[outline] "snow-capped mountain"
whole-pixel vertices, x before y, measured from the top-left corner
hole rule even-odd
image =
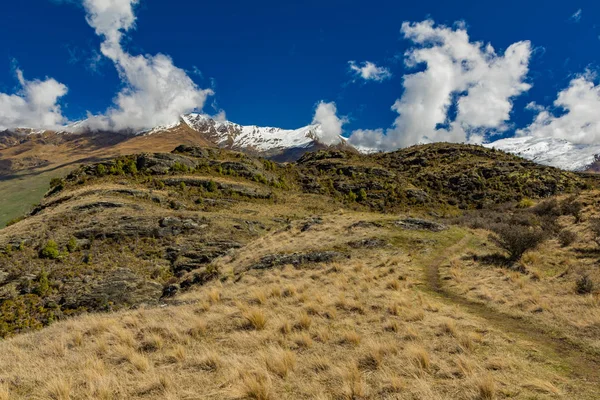
[[[538,163],[572,171],[585,171],[593,164],[596,159],[596,155],[600,155],[600,145],[584,145],[574,144],[566,140],[550,138],[537,138],[529,136],[503,139],[483,145],[490,148],[495,148],[510,153],[515,154]]]
[[[322,130],[320,125],[310,125],[296,129],[291,130],[273,127],[245,126],[228,121],[219,121],[211,118],[205,115],[197,114],[189,114],[182,116],[182,121],[188,126],[196,131],[206,134],[213,141],[219,146],[238,149],[251,149],[262,152],[294,148],[307,148],[312,146],[318,141],[322,134]]]

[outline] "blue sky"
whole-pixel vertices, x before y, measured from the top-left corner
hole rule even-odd
[[[424,66],[406,67],[403,54],[416,44],[400,33],[403,22],[420,22],[428,19],[455,30],[457,21],[462,21],[471,41],[489,42],[500,56],[512,44],[521,41],[531,41],[528,71],[523,81],[533,86],[513,98],[510,119],[500,131],[499,136],[513,135],[516,128],[527,127],[539,111],[525,110],[531,101],[547,108],[578,74],[596,70],[600,65],[600,3],[593,1],[508,1],[498,2],[466,1],[426,1],[412,2],[390,1],[235,1],[205,2],[186,0],[142,0],[134,8],[135,26],[127,30],[120,43],[125,51],[131,55],[163,53],[171,57],[174,65],[184,70],[199,87],[214,90],[214,95],[207,97],[203,110],[211,115],[224,109],[228,119],[243,124],[271,125],[292,128],[310,124],[318,101],[335,102],[339,116],[346,116],[348,121],[343,127],[346,135],[356,130],[388,129],[399,115],[390,108],[403,94],[403,76],[422,70]],[[118,75],[113,61],[99,52],[103,40],[86,21],[86,10],[74,0],[30,0],[26,2],[5,2],[0,20],[0,92],[12,94],[20,90],[14,68],[22,69],[26,80],[52,78],[68,87],[68,93],[60,98],[61,113],[70,120],[82,119],[87,113],[103,114],[126,84]],[[348,62],[354,60],[359,64],[368,60],[389,71],[391,78],[381,81],[365,80],[351,74]],[[552,109],[556,119],[565,111]],[[588,82],[596,79],[588,74]]]

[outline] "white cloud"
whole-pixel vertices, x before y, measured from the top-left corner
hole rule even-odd
[[[569,18],[573,21],[577,23],[580,22],[580,21],[582,17],[582,9],[579,9]]]
[[[29,81],[25,79],[21,70],[17,69],[16,72],[20,86],[20,90],[14,94],[10,94],[0,93],[0,129],[4,130],[12,128],[32,128],[55,129],[65,123],[66,119],[62,114],[58,100],[66,94],[68,90],[65,85],[51,78]]]
[[[87,127],[96,130],[141,130],[176,123],[181,114],[203,109],[207,96],[213,94],[212,90],[200,89],[183,69],[176,67],[170,57],[164,54],[150,55],[131,55],[122,48],[121,41],[124,33],[134,28],[136,19],[134,7],[140,0],[84,0],[83,4],[87,14],[86,20],[104,40],[101,46],[101,53],[114,63],[124,86],[114,100],[114,106],[103,115],[89,116]]]
[[[539,138],[548,137],[559,139],[565,139],[576,144],[592,144],[600,142],[600,85],[595,84],[595,75],[588,72],[572,80],[567,88],[558,93],[557,98],[554,102],[554,106],[565,111],[562,115],[556,116],[547,108],[542,107],[536,104],[529,108],[539,112],[531,125],[524,129],[516,131],[518,136],[531,136]]]
[[[387,68],[383,67],[379,67],[373,63],[368,61],[361,63],[360,65],[355,62],[357,61],[349,61],[350,70],[355,76],[363,79],[367,81],[371,80],[379,82],[391,78],[392,74]]]
[[[321,130],[319,139],[323,144],[330,145],[336,144],[341,141],[340,136],[342,133],[342,127],[347,121],[346,117],[339,118],[337,115],[337,108],[334,102],[327,103],[322,101],[317,104],[312,124],[321,124]]]
[[[356,132],[350,138],[350,142],[358,146],[379,143],[380,149],[390,150],[415,144],[440,141],[461,142],[471,141],[480,142],[487,136],[506,130],[513,104],[512,99],[530,89],[530,85],[525,82],[531,50],[530,41],[517,42],[508,47],[503,55],[498,55],[490,44],[485,45],[480,42],[471,42],[464,25],[459,25],[454,29],[444,26],[435,26],[432,20],[416,23],[403,23],[402,28],[403,36],[415,45],[405,53],[405,66],[410,67],[425,67],[422,71],[404,76],[403,83],[404,93],[391,108],[399,114],[391,128],[386,130],[383,136],[380,129],[372,133],[378,136],[376,140],[369,138],[368,130]],[[450,113],[451,107],[455,106],[455,113]]]

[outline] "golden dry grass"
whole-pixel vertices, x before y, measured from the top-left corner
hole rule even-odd
[[[287,250],[304,251],[339,246],[351,239],[381,235],[395,246],[368,251],[350,250],[351,258],[328,265],[323,264],[245,272],[236,279],[214,282],[175,297],[175,305],[159,308],[147,308],[104,315],[87,315],[58,323],[40,332],[18,336],[0,343],[0,399],[59,398],[84,399],[303,399],[489,399],[501,397],[551,399],[560,394],[569,398],[594,399],[590,388],[571,380],[558,361],[532,351],[532,344],[508,333],[491,329],[486,322],[423,291],[423,265],[434,259],[463,232],[452,230],[439,234],[370,228],[348,234],[346,227],[357,221],[382,217],[376,214],[336,213],[325,218],[315,238],[297,228],[276,232],[218,260],[225,269],[238,270],[266,254]],[[334,238],[332,242],[323,241],[327,236]]]
[[[477,302],[483,303],[500,312],[529,320],[536,324],[541,324],[554,331],[558,331],[575,341],[581,341],[600,353],[600,270],[597,266],[598,245],[594,242],[588,225],[590,219],[600,214],[600,209],[596,203],[598,192],[591,192],[580,195],[580,200],[589,205],[584,210],[581,223],[575,223],[573,217],[567,216],[560,217],[558,222],[563,229],[567,229],[577,234],[577,240],[571,245],[563,248],[555,238],[544,243],[539,248],[525,254],[521,261],[528,273],[517,272],[501,266],[483,265],[459,254],[440,268],[445,286],[455,293]],[[480,231],[475,233],[466,252],[484,255],[498,251],[487,240],[488,231]],[[596,285],[595,291],[589,294],[578,294],[576,290],[576,280],[586,274]]]

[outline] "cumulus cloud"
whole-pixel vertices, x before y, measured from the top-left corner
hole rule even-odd
[[[555,116],[551,109],[534,104],[527,108],[539,112],[532,124],[526,128],[517,131],[517,136],[532,136],[540,138],[547,137],[568,140],[576,144],[591,144],[600,142],[600,85],[595,84],[596,76],[588,71],[572,80],[567,88],[558,93],[557,98],[554,102],[554,106],[565,112],[559,116]]]
[[[358,146],[378,144],[380,149],[390,150],[415,144],[440,141],[461,142],[481,142],[487,136],[506,130],[513,104],[512,99],[530,89],[530,85],[525,82],[531,51],[530,41],[517,42],[508,47],[502,56],[497,53],[491,45],[471,41],[464,26],[460,25],[455,28],[436,26],[432,20],[416,23],[403,23],[401,31],[405,38],[413,42],[414,46],[405,53],[405,65],[410,68],[424,67],[422,71],[403,76],[403,94],[391,108],[399,114],[392,126],[384,134],[382,130],[354,132],[349,141]]]
[[[371,80],[379,82],[391,78],[392,74],[387,68],[383,67],[379,67],[375,64],[371,62],[367,61],[360,64],[360,65],[355,62],[357,61],[349,61],[350,70],[353,75],[358,78],[361,78],[367,81]]]
[[[336,144],[341,141],[340,136],[342,133],[342,128],[345,123],[347,123],[347,119],[344,117],[341,118],[337,116],[337,108],[335,102],[326,102],[322,101],[317,104],[312,124],[321,124],[321,130],[319,139],[323,144],[330,145]]]
[[[124,87],[114,99],[114,105],[103,115],[88,116],[86,127],[96,130],[132,130],[136,131],[160,126],[170,125],[177,122],[181,114],[202,109],[208,96],[214,93],[209,89],[200,89],[183,69],[176,67],[170,57],[164,54],[150,55],[131,55],[124,50],[121,43],[124,34],[135,27],[136,20],[134,8],[140,0],[84,0],[83,5],[86,12],[86,21],[104,41],[101,46],[101,53],[114,63]]]
[[[29,81],[25,79],[22,71],[17,68],[16,73],[20,85],[20,89],[14,94],[10,94],[0,93],[0,129],[4,130],[12,128],[32,128],[55,129],[64,124],[67,120],[62,114],[61,108],[57,101],[68,92],[67,86],[51,78]]]

